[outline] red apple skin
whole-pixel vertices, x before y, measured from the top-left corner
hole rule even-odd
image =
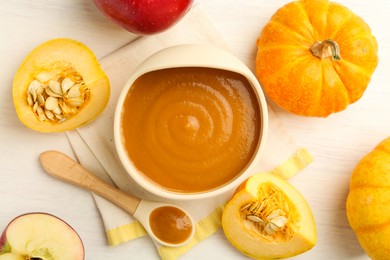
[[[193,0],[93,0],[98,9],[107,17],[127,30],[138,35],[149,35],[159,33],[166,30],[178,22],[187,12],[192,7]]]
[[[0,254],[4,249],[4,247],[6,243],[6,230],[4,230],[1,235],[0,240]]]
[[[4,250],[6,250],[5,245],[6,247],[7,239],[7,230],[10,224],[16,219],[20,217],[26,215],[24,214],[22,215],[20,215],[16,217],[8,223],[4,230],[3,231],[0,237],[0,254],[3,253]]]

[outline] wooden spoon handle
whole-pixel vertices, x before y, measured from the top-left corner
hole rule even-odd
[[[71,158],[61,152],[55,151],[45,151],[40,156],[40,162],[45,171],[50,175],[57,178],[82,188],[93,192],[107,199],[123,209],[132,215],[133,215],[139,204],[141,199],[130,195],[108,184],[101,180]]]

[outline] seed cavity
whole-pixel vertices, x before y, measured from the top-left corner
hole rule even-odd
[[[80,74],[79,74],[69,66],[54,66],[55,68],[50,71],[43,70],[36,74],[34,78],[30,83],[27,89],[27,103],[31,108],[36,117],[41,121],[45,121],[61,123],[77,113],[89,98],[89,90]]]
[[[254,234],[258,235],[269,241],[287,241],[293,237],[295,224],[299,217],[299,215],[293,204],[289,201],[287,196],[278,188],[272,184],[266,183],[259,187],[258,199],[254,201],[250,201],[244,204],[240,208],[240,214],[246,228]]]

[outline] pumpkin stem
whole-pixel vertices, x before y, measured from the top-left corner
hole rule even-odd
[[[340,53],[340,49],[337,43],[331,39],[327,39],[323,41],[318,41],[313,44],[310,49],[313,55],[321,59],[326,59],[324,58],[332,57],[333,62],[334,61],[339,61],[341,58]]]

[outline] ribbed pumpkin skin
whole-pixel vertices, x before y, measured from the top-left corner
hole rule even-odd
[[[339,4],[325,0],[304,0],[288,3],[277,11],[263,29],[257,43],[256,73],[261,84],[268,97],[278,105],[291,113],[307,116],[325,117],[332,113],[344,110],[348,105],[357,101],[363,94],[378,63],[378,49],[377,42],[368,25],[360,18],[345,7]],[[310,48],[317,41],[322,41],[331,39],[338,44],[341,54],[341,60],[333,61],[331,57],[321,59],[313,55]]]
[[[381,260],[390,259],[390,136],[379,144],[358,163],[352,174],[350,181],[350,189],[346,206],[347,215],[350,225],[356,234],[361,245],[366,252],[372,259]]]

